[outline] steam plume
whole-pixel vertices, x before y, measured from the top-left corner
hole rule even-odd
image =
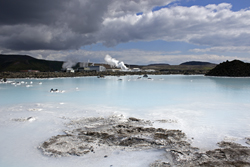
[[[122,68],[120,69],[125,71],[126,70],[128,70],[128,69],[123,62],[119,62],[119,61],[113,58],[109,55],[106,55],[105,57],[105,61],[112,67]]]
[[[69,61],[63,63],[62,68],[64,69],[74,67],[72,66],[76,65],[76,63],[69,60]]]

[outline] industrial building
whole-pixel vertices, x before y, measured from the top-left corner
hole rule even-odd
[[[140,72],[142,70],[139,68],[134,68],[133,67],[132,72]]]
[[[99,72],[106,71],[106,68],[103,66],[89,66],[87,67],[82,67],[78,68],[79,73],[80,72],[89,71],[94,71]]]

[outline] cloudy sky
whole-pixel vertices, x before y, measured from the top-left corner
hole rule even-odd
[[[108,54],[117,59],[126,63],[131,64],[168,63],[173,65],[192,60],[219,63],[228,60],[239,59],[246,62],[250,62],[250,0],[118,0],[27,0],[23,1],[17,0],[0,0],[0,53],[5,54],[27,54],[36,58],[51,60],[76,61],[104,62],[105,55]]]

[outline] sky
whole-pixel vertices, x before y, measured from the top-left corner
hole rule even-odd
[[[23,1],[17,0],[0,0],[0,54],[25,54],[40,59],[66,61],[104,63],[104,57],[108,54],[112,57],[127,64],[138,64],[143,65],[155,63],[167,63],[172,65],[176,65],[188,61],[204,61],[214,63],[220,63],[224,61],[237,59],[250,63],[250,0],[125,0],[121,1],[115,0],[34,0],[27,0]]]

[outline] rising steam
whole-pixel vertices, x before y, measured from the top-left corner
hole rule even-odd
[[[76,65],[76,63],[69,60],[69,61],[63,63],[62,67],[63,69],[70,68]]]
[[[123,62],[119,62],[119,61],[113,58],[109,55],[106,55],[105,57],[105,61],[112,67],[122,68],[120,69],[125,71],[128,70],[128,69]]]

